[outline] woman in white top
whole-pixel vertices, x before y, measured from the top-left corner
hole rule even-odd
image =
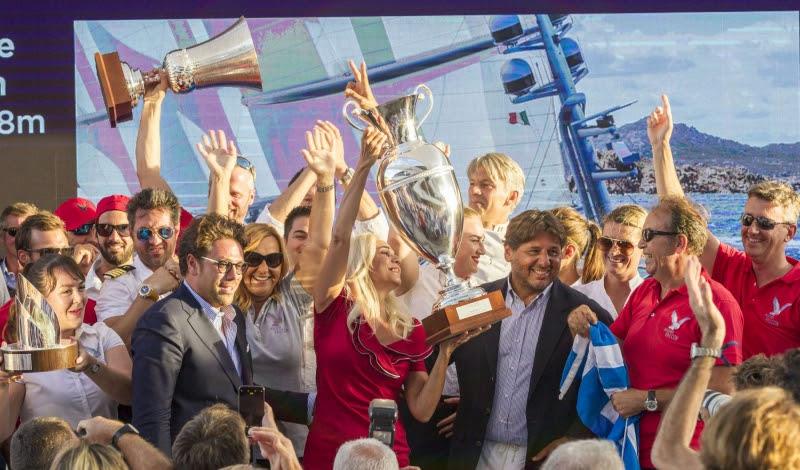
[[[38,416],[53,416],[63,418],[75,429],[79,421],[96,416],[116,418],[118,403],[129,404],[131,396],[131,359],[120,337],[112,330],[101,323],[90,325],[83,324],[85,302],[84,287],[84,277],[78,265],[70,258],[59,255],[48,255],[27,266],[23,274],[43,295],[58,317],[61,339],[76,338],[81,351],[74,369],[34,373],[13,377],[0,370],[0,432],[0,442],[12,434],[18,417],[23,423]],[[6,331],[7,340],[15,340],[15,332]],[[9,323],[13,325],[13,306]]]
[[[604,277],[588,283],[581,282],[572,286],[597,302],[616,318],[618,312],[622,309],[630,295],[643,280],[639,274],[638,267],[642,254],[642,250],[639,246],[642,225],[647,215],[647,211],[638,205],[623,205],[617,207],[604,218],[601,237],[597,241],[597,248],[603,255],[602,259],[605,271]]]

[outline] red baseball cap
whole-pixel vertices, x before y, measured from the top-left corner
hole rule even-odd
[[[120,211],[127,212],[127,207],[130,199],[128,196],[116,194],[117,195],[110,195],[103,198],[97,203],[96,220],[103,214],[110,211]]]
[[[65,222],[66,230],[72,231],[86,224],[95,222],[96,216],[96,208],[94,204],[87,199],[81,198],[70,198],[62,203],[53,213]]]

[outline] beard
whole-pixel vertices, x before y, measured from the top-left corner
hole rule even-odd
[[[110,264],[116,266],[120,266],[128,263],[131,261],[133,253],[133,247],[132,243],[124,244],[122,250],[117,250],[111,251],[109,244],[104,243],[97,246],[103,259]]]

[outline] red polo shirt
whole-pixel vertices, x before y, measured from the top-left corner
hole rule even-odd
[[[758,287],[752,265],[752,260],[748,255],[728,245],[721,243],[717,253],[713,271],[713,278],[725,286],[739,303],[744,314],[743,354],[745,359],[762,352],[769,356],[782,353],[788,349],[800,347],[800,263],[792,258],[785,258],[792,266],[791,270],[781,277],[763,286]]]
[[[644,281],[631,295],[617,319],[611,326],[611,331],[623,341],[623,354],[630,378],[631,387],[640,390],[667,389],[676,388],[691,364],[690,351],[692,343],[700,343],[701,331],[690,305],[686,286],[671,290],[660,300],[661,286],[653,277]],[[729,347],[723,354],[731,364],[738,364],[742,361],[741,345],[743,318],[739,305],[730,293],[719,283],[708,278],[704,271],[703,275],[710,283],[714,301],[725,320],[726,327],[725,342],[738,341],[737,345]],[[662,412],[644,412],[641,416],[639,447],[640,462],[643,467],[653,467],[650,456]],[[698,449],[703,423],[698,421],[691,443],[692,448]],[[724,365],[723,361],[719,360],[717,365]]]

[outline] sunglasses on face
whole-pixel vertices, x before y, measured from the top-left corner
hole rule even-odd
[[[795,225],[790,222],[778,222],[763,216],[754,216],[746,213],[741,215],[740,220],[743,227],[749,227],[755,222],[757,226],[760,230],[764,230],[768,231],[774,229],[776,225]]]
[[[129,224],[121,224],[117,225],[109,224],[96,224],[96,230],[98,235],[104,237],[110,237],[115,230],[121,237],[129,236]]]
[[[163,240],[168,240],[172,238],[175,232],[174,228],[165,226],[154,229],[147,227],[143,227],[139,228],[136,232],[136,236],[138,240],[143,241],[149,241],[156,234]]]
[[[19,229],[19,227],[10,227],[6,228],[3,228],[3,231],[7,233],[10,237],[15,237]]]
[[[89,223],[82,225],[75,229],[70,231],[70,232],[74,234],[74,235],[81,236],[89,234],[94,224],[90,223]]]
[[[244,262],[250,267],[254,268],[260,266],[262,262],[266,262],[267,266],[271,268],[276,268],[282,265],[283,261],[283,254],[279,252],[270,253],[265,255],[255,252],[246,252],[244,255]]]
[[[674,232],[662,231],[647,228],[642,230],[642,238],[645,242],[649,242],[657,236],[674,236],[679,234],[678,232]]]
[[[74,251],[73,247],[67,247],[65,248],[44,248],[32,250],[24,250],[30,253],[36,253],[41,256],[45,256],[55,254],[70,257],[73,255]]]
[[[212,259],[207,257],[201,256],[200,258],[211,263],[216,265],[218,273],[227,275],[233,268],[236,275],[241,275],[245,267],[247,267],[247,262],[233,263],[229,261]]]
[[[626,256],[630,256],[633,251],[635,247],[633,243],[629,241],[625,240],[621,240],[603,236],[599,238],[597,242],[599,250],[603,252],[610,252],[616,244],[620,251]]]

